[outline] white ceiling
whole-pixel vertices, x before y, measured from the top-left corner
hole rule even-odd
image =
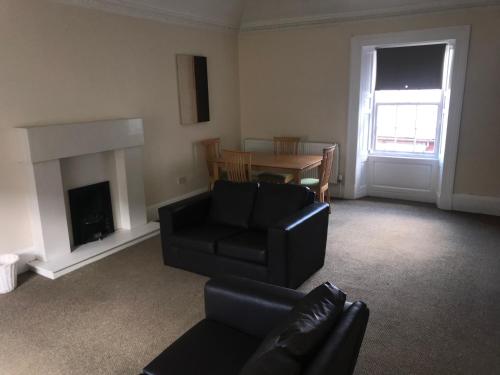
[[[202,20],[206,20],[211,21],[217,24],[233,27],[239,27],[243,11],[245,0],[135,0],[128,2],[139,4],[166,11],[176,13],[180,15],[194,16]],[[126,1],[120,1],[125,3]]]
[[[327,22],[394,15],[428,12],[438,10],[493,4],[499,4],[500,1],[468,0],[248,0],[242,18],[241,28],[244,29],[286,26],[297,24]]]
[[[157,20],[177,24],[184,24],[208,26],[221,27],[239,30],[245,2],[244,0],[51,0],[60,3],[74,5],[90,8],[98,9],[109,12]]]
[[[59,2],[101,9],[107,11],[134,16],[156,19],[162,21],[174,23],[211,26],[247,30],[270,28],[316,23],[340,21],[344,20],[407,14],[465,7],[500,4],[500,0],[53,0]]]

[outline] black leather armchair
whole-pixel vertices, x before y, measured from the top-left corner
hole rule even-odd
[[[241,278],[227,277],[210,280],[205,287],[205,304],[206,318],[193,327],[144,368],[143,375],[237,375],[268,333],[283,320],[304,294],[294,290]],[[347,375],[353,373],[369,316],[369,310],[363,302],[346,303],[343,313],[316,353],[303,365],[301,375]]]
[[[294,185],[259,184],[255,183],[236,184],[217,180],[213,193],[205,193],[159,209],[164,264],[188,270],[209,276],[236,275],[289,287],[296,288],[315,272],[323,266],[326,246],[329,212],[329,204],[314,202],[314,193],[305,187]]]

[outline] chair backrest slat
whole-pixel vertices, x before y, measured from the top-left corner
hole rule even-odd
[[[273,137],[274,151],[274,155],[297,155],[300,141],[300,137]]]
[[[214,168],[215,164],[212,162],[220,157],[220,138],[211,138],[200,141],[200,144],[204,145],[205,150],[205,154],[208,172],[210,177],[214,177]]]
[[[332,171],[333,162],[336,145],[325,148],[323,151],[323,157],[319,172],[320,173],[319,180],[319,186],[322,187],[328,185]]]
[[[223,150],[223,157],[228,180],[235,182],[247,182],[251,181],[251,158],[252,154],[249,152],[233,151],[227,150]]]

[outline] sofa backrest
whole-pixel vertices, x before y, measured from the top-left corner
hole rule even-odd
[[[215,182],[212,194],[212,201],[210,211],[210,221],[218,223],[243,228],[248,228],[250,221],[258,188],[258,184],[250,182],[246,183],[239,183],[220,180]]]
[[[214,320],[227,325],[248,335],[264,340],[280,323],[287,319],[288,315],[300,300],[304,298],[305,293],[295,290],[239,277],[228,276],[211,279],[205,286],[205,304],[206,318]],[[301,362],[301,375],[349,375],[353,373],[369,317],[369,311],[365,303],[359,302],[345,302],[343,311],[337,321],[324,340],[320,343],[319,348],[314,348],[314,354]]]
[[[341,317],[330,334],[316,354],[303,369],[301,374],[306,375],[325,375],[329,374],[348,375],[353,373],[368,321],[369,311],[365,303],[358,301],[346,306],[345,310]]]
[[[277,184],[260,182],[251,221],[251,226],[261,229],[267,228],[297,211],[303,208],[314,201],[314,193],[308,188],[303,186],[290,184]]]
[[[253,227],[259,229],[265,229],[310,204],[314,202],[314,193],[308,188],[303,186],[290,184],[256,183],[252,182],[244,183],[239,183],[222,180],[217,180],[212,193],[212,200],[210,212],[210,220],[217,223],[244,228]]]

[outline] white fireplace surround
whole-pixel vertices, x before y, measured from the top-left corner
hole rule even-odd
[[[19,128],[23,135],[27,150],[28,159],[32,167],[31,173],[33,190],[32,221],[34,248],[37,259],[29,263],[30,268],[39,274],[53,279],[155,235],[159,233],[159,224],[155,222],[147,223],[142,166],[142,149],[144,142],[143,119],[124,119],[83,123]],[[102,240],[85,244],[72,249],[72,240],[67,190],[77,187],[104,181],[110,181],[114,219],[116,231]]]

